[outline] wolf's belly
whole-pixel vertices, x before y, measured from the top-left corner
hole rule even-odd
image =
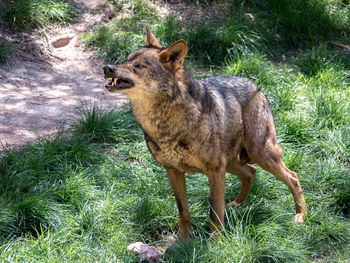
[[[174,144],[162,143],[156,144],[154,141],[148,140],[147,145],[151,153],[156,160],[166,168],[174,168],[182,172],[191,173],[202,172],[206,172],[206,164],[205,166],[206,161],[204,161],[202,157],[199,153],[195,154],[190,151],[180,144]]]
[[[204,162],[197,157],[199,156],[195,156],[191,154],[188,154],[181,152],[174,151],[170,152],[165,151],[160,154],[159,159],[159,164],[160,162],[163,166],[168,167],[174,168],[182,172],[188,173],[205,172],[206,168]]]

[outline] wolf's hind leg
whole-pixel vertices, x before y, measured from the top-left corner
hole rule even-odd
[[[293,195],[296,209],[296,213],[294,219],[295,223],[302,223],[307,212],[307,208],[302,189],[298,177],[296,173],[288,169],[282,159],[282,152],[278,144],[268,140],[263,148],[260,148],[258,151],[251,153],[251,155],[256,163],[265,170],[272,174],[279,179],[285,183]]]
[[[272,174],[286,184],[291,192],[294,198],[296,210],[296,214],[294,218],[295,222],[299,223],[303,222],[307,209],[302,190],[296,173],[289,170],[284,163],[282,159],[282,151],[277,142],[276,130],[275,127],[273,117],[266,98],[262,93],[258,93],[243,107],[244,131],[244,141],[243,145],[246,150],[250,160],[257,164],[265,170]]]
[[[249,193],[253,183],[256,170],[256,169],[253,165],[247,164],[232,163],[234,162],[228,164],[226,170],[230,173],[236,175],[240,178],[241,182],[241,188],[239,193],[235,200],[232,202],[227,204],[227,206],[238,206],[240,205],[247,200],[248,196]]]

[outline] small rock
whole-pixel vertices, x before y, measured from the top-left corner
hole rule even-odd
[[[135,253],[139,256],[142,261],[146,261],[150,263],[156,263],[161,262],[161,258],[157,250],[154,246],[148,246],[148,245],[141,242],[137,242],[129,245],[127,248],[128,251]]]
[[[54,48],[58,48],[68,45],[70,41],[74,36],[72,35],[63,35],[65,36],[60,36],[55,38],[51,40],[52,45]]]
[[[80,47],[81,45],[81,43],[77,37],[74,42],[74,46],[76,47]]]

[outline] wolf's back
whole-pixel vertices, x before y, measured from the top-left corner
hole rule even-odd
[[[214,90],[218,91],[225,100],[233,95],[240,104],[242,106],[248,101],[256,95],[261,89],[252,81],[246,78],[239,77],[235,76],[220,76],[216,77],[212,77],[205,80],[201,81],[203,85],[204,85],[210,90]]]

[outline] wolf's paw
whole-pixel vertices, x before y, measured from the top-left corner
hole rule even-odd
[[[191,238],[192,231],[192,227],[190,223],[186,225],[187,224],[181,225],[181,224],[180,222],[179,235],[178,240],[186,240]]]
[[[237,202],[236,200],[232,202],[226,204],[226,207],[233,207],[231,206],[236,207],[237,207],[241,205],[243,203],[239,202]]]
[[[294,222],[300,224],[298,223],[303,223],[304,221],[304,213],[297,213],[294,217]]]

